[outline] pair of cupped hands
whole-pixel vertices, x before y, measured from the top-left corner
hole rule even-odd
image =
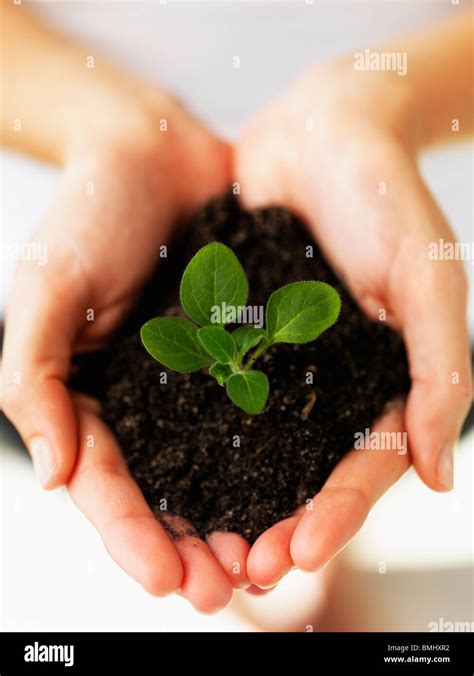
[[[470,364],[465,314],[466,284],[461,265],[456,261],[433,262],[427,256],[429,242],[454,239],[450,228],[417,171],[416,100],[408,88],[380,73],[355,73],[352,64],[342,61],[308,70],[286,94],[259,113],[248,125],[234,149],[201,125],[172,98],[148,87],[125,106],[120,119],[79,132],[71,143],[57,194],[33,239],[48,244],[48,265],[19,264],[8,306],[3,361],[3,400],[5,412],[17,427],[29,449],[41,484],[48,490],[65,484],[74,502],[99,531],[109,553],[120,566],[149,592],[159,596],[177,591],[202,612],[214,612],[228,605],[234,588],[255,591],[272,588],[293,566],[309,572],[321,569],[358,532],[374,502],[408,469],[411,460],[425,484],[440,492],[453,488],[453,449],[470,402]],[[153,514],[127,468],[116,439],[101,419],[98,403],[67,389],[73,354],[102,345],[132,307],[174,225],[188,218],[198,206],[234,185],[239,185],[241,201],[248,209],[280,204],[299,214],[364,311],[375,320],[384,309],[389,323],[403,335],[408,350],[412,387],[406,401],[393,404],[373,430],[408,432],[409,454],[401,455],[395,451],[352,450],[336,467],[308,510],[304,508],[270,528],[251,546],[238,534],[215,532],[205,542],[189,535],[173,542]],[[94,309],[94,321],[88,321],[87,310]]]

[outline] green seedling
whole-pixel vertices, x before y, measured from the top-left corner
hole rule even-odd
[[[247,277],[235,254],[222,243],[212,243],[199,250],[186,267],[181,281],[180,298],[182,306],[190,320],[179,317],[160,317],[149,320],[141,327],[141,340],[152,357],[169,369],[180,372],[192,372],[207,367],[219,385],[224,386],[231,401],[251,416],[263,412],[269,393],[269,381],[264,373],[253,368],[254,363],[269,347],[277,343],[292,343],[299,344],[311,342],[337,321],[342,301],[333,286],[317,281],[304,281],[291,283],[277,290],[269,297],[265,312],[265,329],[254,326],[241,326],[230,333],[225,329],[225,325],[238,320],[246,306],[248,291]]]

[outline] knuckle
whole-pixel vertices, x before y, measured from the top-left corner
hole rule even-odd
[[[22,400],[24,399],[24,395],[20,391],[19,386],[12,382],[6,384],[2,384],[1,395],[0,395],[2,407],[7,417],[13,420],[20,408]]]
[[[179,571],[167,571],[154,567],[146,572],[142,581],[142,585],[146,592],[155,597],[164,597],[176,592],[179,588],[182,581],[182,577],[179,573]]]
[[[463,409],[467,410],[472,403],[473,397],[472,385],[469,383],[464,384],[459,384],[456,391],[457,393],[457,397],[458,403]]]

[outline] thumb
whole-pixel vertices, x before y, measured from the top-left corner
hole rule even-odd
[[[74,409],[66,386],[69,370],[72,343],[85,306],[84,289],[78,282],[78,276],[74,271],[75,263],[64,252],[48,256],[45,266],[33,261],[24,261],[19,264],[7,307],[2,369],[2,405],[7,416],[17,428],[31,454],[38,478],[43,488],[54,488],[66,483],[74,467],[77,450],[77,433]]]
[[[440,492],[453,488],[453,450],[472,401],[472,384],[469,339],[466,318],[467,296],[467,281],[461,260],[446,260],[431,254],[442,241],[454,243],[455,238],[441,211],[419,176],[412,178],[406,175],[407,182],[401,194],[408,198],[406,220],[409,227],[399,245],[396,257],[392,262],[388,290],[393,312],[399,321],[408,352],[412,385],[407,404],[406,421],[410,446],[414,464],[420,476],[429,487]]]

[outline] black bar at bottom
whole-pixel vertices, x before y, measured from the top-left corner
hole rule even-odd
[[[197,669],[216,669],[221,673],[231,666],[234,670],[240,664],[246,669],[255,669],[255,655],[268,673],[275,664],[279,672],[291,665],[291,672],[296,673],[311,669],[311,673],[351,673],[356,670],[364,674],[392,674],[404,673],[473,675],[472,633],[287,633],[64,633],[32,632],[28,633],[5,633],[1,636],[0,665],[0,676],[16,676],[20,674],[77,674],[106,673],[155,674],[172,667],[174,662],[181,673],[188,664],[193,672]]]

